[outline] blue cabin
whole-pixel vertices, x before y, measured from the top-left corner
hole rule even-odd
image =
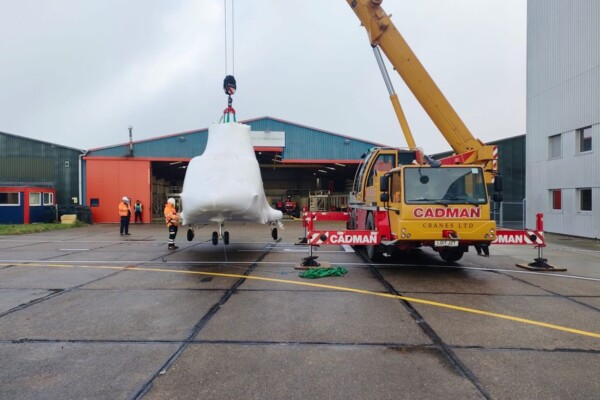
[[[55,219],[56,208],[55,206],[56,190],[52,188],[31,186],[0,186],[0,224],[26,224],[44,222],[53,222]]]

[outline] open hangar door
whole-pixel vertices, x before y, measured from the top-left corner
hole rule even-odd
[[[256,152],[260,167],[265,193],[272,207],[278,208],[278,204],[283,203],[289,194],[302,210],[303,206],[311,210],[311,196],[326,193],[326,208],[344,209],[347,202],[348,194],[351,190],[358,163],[327,163],[319,162],[297,163],[281,163],[278,153]],[[190,160],[171,160],[151,161],[151,168],[152,219],[162,221],[164,205],[169,197],[175,198],[178,210],[181,210],[180,194],[182,190],[186,171]]]
[[[351,190],[358,163],[353,164],[329,163],[280,163],[269,160],[270,164],[266,162],[260,164],[265,193],[270,203],[273,208],[281,208],[289,195],[300,210],[305,207],[312,211],[321,211],[335,209],[346,209],[348,194]],[[318,209],[315,209],[314,199],[310,202],[313,196],[320,196]]]
[[[167,199],[171,197],[175,198],[177,209],[181,210],[180,194],[182,190],[186,170],[190,160],[174,160],[170,161],[151,161],[151,182],[152,204],[152,220],[163,220],[163,212]]]

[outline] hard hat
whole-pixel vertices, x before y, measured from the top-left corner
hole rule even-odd
[[[124,201],[128,201],[128,198],[125,196],[123,196],[122,199]]]
[[[174,198],[169,198],[167,201],[167,203],[173,204],[174,205],[176,203]]]

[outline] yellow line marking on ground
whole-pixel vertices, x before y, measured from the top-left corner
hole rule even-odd
[[[174,273],[198,275],[206,275],[240,279],[239,278],[304,286],[335,290],[375,296],[401,300],[475,314],[551,329],[600,339],[600,333],[586,331],[513,316],[480,310],[427,300],[392,294],[375,292],[361,289],[308,282],[296,281],[264,277],[212,272],[194,271],[187,271],[167,269],[129,266],[124,267],[116,266],[94,266],[78,265],[56,264],[0,264],[0,265],[22,267],[39,267],[72,268],[100,269]]]

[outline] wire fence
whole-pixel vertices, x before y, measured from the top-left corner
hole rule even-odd
[[[506,201],[498,203],[491,201],[492,211],[492,216],[496,222],[498,227],[514,229],[525,229],[524,208],[524,202],[506,202]]]

